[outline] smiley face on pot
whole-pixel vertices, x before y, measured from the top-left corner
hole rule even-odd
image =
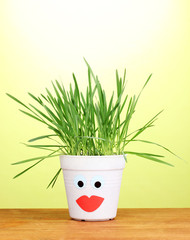
[[[104,177],[100,175],[96,175],[92,177],[90,178],[92,179],[86,179],[85,175],[76,175],[74,178],[74,184],[77,189],[80,190],[80,195],[76,200],[76,204],[83,210],[87,212],[92,212],[99,208],[103,202],[104,201],[104,197],[99,195],[100,193],[102,196],[102,190],[104,186]],[[89,192],[89,191],[91,187],[91,191],[92,195],[91,196],[87,196],[85,192]]]

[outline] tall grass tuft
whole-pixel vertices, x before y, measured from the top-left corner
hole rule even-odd
[[[139,94],[131,97],[125,93],[126,81],[126,69],[122,78],[116,69],[116,92],[113,93],[108,101],[106,92],[103,88],[98,78],[93,72],[89,64],[85,60],[88,70],[88,85],[85,94],[80,91],[76,77],[73,73],[73,78],[74,84],[70,86],[67,91],[61,82],[56,81],[52,82],[53,91],[46,89],[46,93],[36,97],[32,93],[28,93],[34,103],[25,104],[18,99],[8,93],[7,95],[22,106],[21,112],[46,126],[50,133],[46,135],[36,137],[29,140],[26,146],[39,149],[44,149],[49,151],[48,155],[28,159],[13,163],[13,165],[31,162],[33,164],[15,176],[15,178],[21,175],[48,158],[63,155],[122,155],[126,158],[126,154],[131,154],[157,162],[173,166],[173,165],[163,160],[164,156],[152,153],[128,151],[128,145],[133,142],[142,142],[148,144],[153,144],[175,155],[175,154],[165,147],[159,144],[150,141],[138,139],[141,134],[152,126],[162,111],[159,112],[140,128],[130,134],[129,128],[138,102],[142,91],[150,80],[151,74],[148,78]],[[47,187],[54,186],[60,172],[60,168]],[[37,144],[44,140],[49,140],[50,144]]]

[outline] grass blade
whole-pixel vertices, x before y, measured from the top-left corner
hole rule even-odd
[[[42,156],[28,159],[13,163],[10,165],[16,165],[26,163],[33,161],[39,160],[40,159],[44,159],[54,157],[62,155],[60,154],[56,154],[57,155],[46,156]],[[55,151],[53,152],[55,153]]]
[[[6,93],[7,95],[8,96],[18,103],[25,107],[25,108],[29,109],[29,107],[25,105],[25,104],[15,97],[10,94]]]
[[[150,120],[141,128],[138,130],[137,131],[135,135],[130,139],[129,140],[125,140],[126,142],[125,141],[125,146],[130,142],[132,141],[143,132],[153,124],[159,114],[160,115],[163,111],[163,110],[158,113]]]
[[[53,156],[53,154],[57,152],[59,150],[54,151],[53,153],[51,153],[48,155],[41,158],[40,159],[39,161],[27,168],[26,169],[15,176],[14,176],[13,180],[14,179],[20,176],[25,173],[32,168],[37,165],[44,160]],[[15,163],[12,165],[20,164],[21,162],[24,163],[23,161]],[[28,160],[24,160],[25,162]],[[34,161],[34,158],[33,159]]]
[[[60,168],[52,179],[47,187],[48,188],[51,186],[53,188],[55,184],[62,169]]]
[[[169,163],[159,159],[158,157],[163,157],[162,155],[158,155],[147,153],[142,153],[127,151],[125,151],[125,154],[130,154],[135,155],[142,158],[146,158],[146,159],[154,161],[160,163],[174,167],[173,165]]]
[[[43,144],[45,145],[41,144],[42,145],[36,145],[24,144],[24,145],[28,147],[39,148],[53,148],[51,147],[55,148],[53,147],[63,148],[68,146],[58,145],[52,145],[54,144],[48,145]]]
[[[37,117],[32,114],[29,113],[23,110],[19,109],[19,111],[30,117],[43,123],[46,123],[39,117]]]
[[[20,176],[32,168],[38,164],[45,159],[42,159],[38,161],[38,162],[27,168],[26,169],[15,176],[12,178],[14,179]]]
[[[41,136],[28,140],[28,142],[32,142],[46,138],[48,138],[54,136],[58,136],[55,134],[48,134],[50,135],[45,135]]]
[[[146,143],[155,145],[165,150],[176,157],[182,160],[184,159],[181,158],[173,152],[164,146],[160,144],[150,141],[137,139],[132,141],[136,141]]]

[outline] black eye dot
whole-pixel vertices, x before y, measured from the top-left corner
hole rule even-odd
[[[79,187],[83,187],[84,185],[83,181],[79,180],[81,181],[77,181],[79,182],[77,183]]]
[[[100,188],[101,186],[101,182],[97,181],[97,183],[96,181],[94,185],[96,188]]]

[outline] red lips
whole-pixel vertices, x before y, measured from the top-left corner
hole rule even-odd
[[[92,195],[90,198],[88,196],[84,195],[82,196],[76,200],[77,204],[81,207],[80,208],[87,212],[92,212],[96,210],[96,209],[100,207],[100,206],[104,200],[104,198],[97,196]]]

